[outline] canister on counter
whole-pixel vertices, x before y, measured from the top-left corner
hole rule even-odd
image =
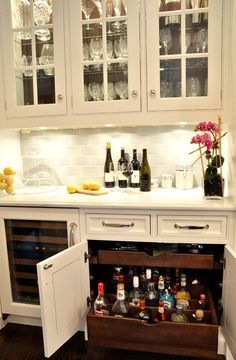
[[[180,165],[176,165],[176,188],[179,189],[189,189],[193,188],[193,167],[190,165],[184,165],[178,164]]]
[[[163,174],[161,178],[161,184],[162,188],[172,188],[173,176],[172,174]]]

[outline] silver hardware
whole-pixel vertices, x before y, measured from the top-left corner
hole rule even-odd
[[[151,96],[155,96],[156,94],[156,90],[155,89],[151,89],[150,92]]]
[[[209,229],[209,224],[207,224],[204,226],[199,226],[187,225],[183,226],[175,223],[174,226],[175,229],[181,229],[192,230],[196,230]]]
[[[138,95],[138,91],[136,90],[132,90],[132,92],[131,92],[133,97],[137,97]]]
[[[219,260],[220,264],[222,264],[224,269],[225,269],[226,265],[226,258],[224,257]]]
[[[44,270],[46,270],[52,267],[54,265],[50,264],[46,264],[43,266]]]
[[[89,253],[85,252],[84,255],[84,261],[86,264],[89,259],[90,259],[91,255]]]
[[[102,225],[108,227],[120,228],[127,227],[134,227],[134,223],[133,222],[129,224],[124,224],[112,223],[108,223],[104,221],[102,221]]]
[[[77,227],[77,224],[73,222],[71,223],[70,224],[70,228],[69,243],[69,247],[73,246],[75,243],[74,239],[75,231]]]
[[[62,94],[58,94],[57,97],[57,98],[59,101],[63,100],[63,95]]]

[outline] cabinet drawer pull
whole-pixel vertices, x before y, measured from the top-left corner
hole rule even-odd
[[[209,229],[209,224],[207,224],[204,226],[199,226],[189,225],[185,225],[183,226],[175,223],[174,226],[175,229],[181,229],[192,230],[196,230]]]
[[[119,228],[130,227],[134,227],[134,223],[133,222],[129,224],[124,224],[112,223],[108,223],[104,221],[102,221],[102,225],[108,227]]]
[[[43,267],[44,270],[46,270],[52,267],[54,265],[50,264],[45,264]]]
[[[69,243],[69,247],[73,246],[75,243],[74,239],[75,231],[77,227],[77,224],[73,222],[71,223],[70,224],[70,228]]]

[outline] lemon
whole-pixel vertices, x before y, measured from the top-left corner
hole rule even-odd
[[[14,191],[14,187],[12,185],[8,185],[5,190],[8,194],[12,194]]]
[[[17,172],[11,167],[6,167],[3,169],[3,173],[6,175],[13,175]]]
[[[0,190],[4,190],[6,187],[7,186],[5,182],[0,182]]]
[[[76,193],[77,189],[78,188],[74,185],[68,185],[67,188],[68,193],[73,194],[71,193]]]
[[[15,180],[13,175],[8,175],[10,176],[6,176],[5,181],[7,185],[12,185],[13,184]]]
[[[0,182],[4,182],[5,181],[5,177],[7,177],[2,173],[0,173]]]
[[[101,186],[102,185],[97,182],[90,182],[90,190],[99,190]]]
[[[83,189],[87,190],[90,189],[90,182],[88,181],[84,181],[82,184]]]

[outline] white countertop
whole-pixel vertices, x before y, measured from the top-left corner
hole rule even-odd
[[[140,192],[139,189],[110,189],[108,194],[98,196],[81,194],[68,194],[64,186],[51,189],[53,190],[39,193],[37,191],[27,194],[21,194],[16,192],[14,195],[4,195],[0,196],[0,206],[17,206],[48,207],[86,208],[102,208],[145,209],[164,209],[199,210],[228,211],[236,209],[235,204],[228,198],[213,200],[203,199],[203,192],[201,188],[196,188],[188,190],[179,190],[174,188],[170,189],[164,189],[160,188],[154,189],[150,192]]]

